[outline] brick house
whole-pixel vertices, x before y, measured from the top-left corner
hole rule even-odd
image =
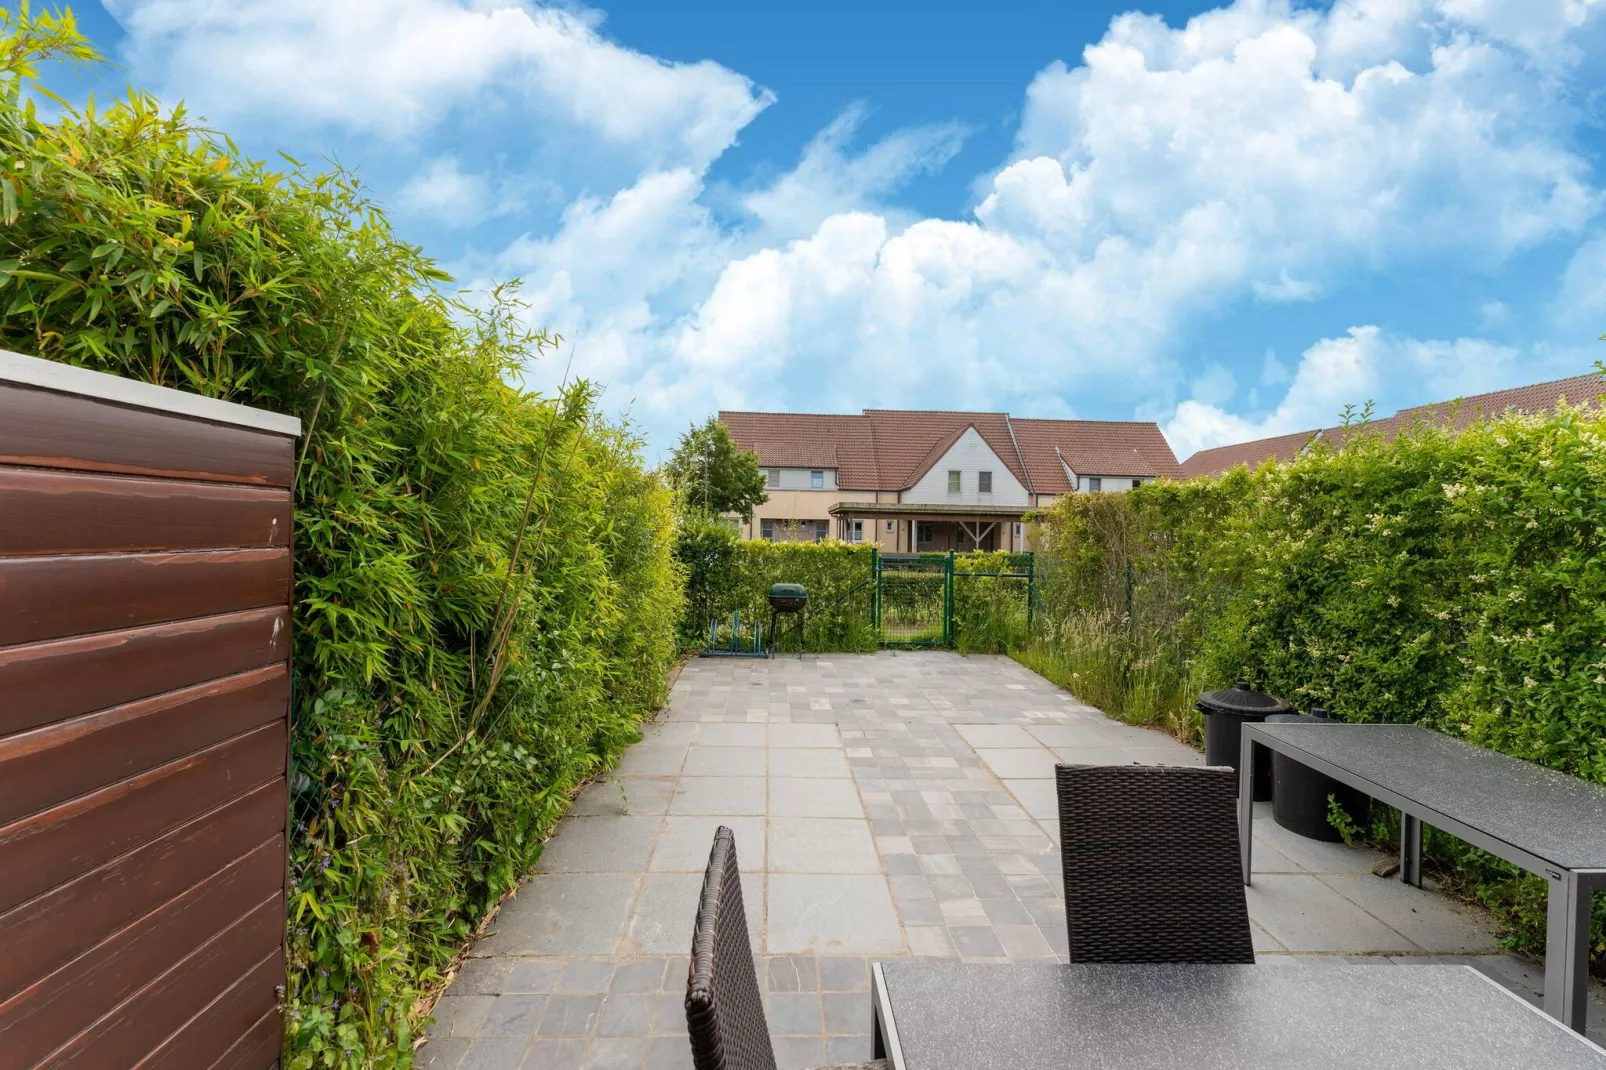
[[[1014,418],[1004,413],[869,409],[849,415],[725,412],[718,415],[739,448],[755,452],[768,480],[769,499],[741,530],[744,538],[784,540],[837,538],[852,542],[873,542],[889,553],[979,549],[1026,550],[1022,515],[1070,493],[1118,492],[1160,477],[1177,477],[1180,467],[1155,423]]]

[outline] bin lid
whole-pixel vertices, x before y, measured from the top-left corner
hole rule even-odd
[[[808,594],[803,584],[779,582],[771,585],[768,592],[768,597],[797,597],[806,598]]]
[[[1283,714],[1291,711],[1292,707],[1280,698],[1256,691],[1248,682],[1240,681],[1235,687],[1202,693],[1196,703],[1196,708],[1205,713],[1223,713],[1247,716],[1264,717],[1271,714]]]
[[[1266,718],[1266,722],[1285,723],[1324,723],[1329,724],[1336,723],[1329,716],[1325,709],[1314,706],[1308,714],[1287,713],[1271,715]]]

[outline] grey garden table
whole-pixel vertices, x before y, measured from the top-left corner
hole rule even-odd
[[[1606,1070],[1606,1052],[1467,966],[1336,965],[1332,966],[971,964],[937,959],[879,961],[871,967],[875,1056],[888,1058],[889,1070],[1314,1070],[1397,1068],[1413,1070],[1586,1070]]]
[[[1413,725],[1269,723],[1244,725],[1239,804],[1244,884],[1251,883],[1253,792],[1252,747],[1264,745],[1402,811],[1401,880],[1421,886],[1421,832],[1423,821],[1545,878],[1549,886],[1544,1004],[1546,1012],[1580,1032],[1585,1028],[1591,895],[1606,888],[1606,788]]]

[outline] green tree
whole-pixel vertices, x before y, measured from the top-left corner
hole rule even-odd
[[[703,510],[712,515],[736,514],[750,521],[753,507],[767,501],[766,481],[754,452],[738,450],[726,426],[711,416],[704,424],[691,426],[681,439],[666,467],[666,474],[691,508]]]

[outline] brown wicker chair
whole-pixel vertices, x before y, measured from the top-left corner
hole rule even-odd
[[[698,1070],[775,1070],[776,1065],[750,946],[742,898],[734,836],[730,828],[722,826],[716,831],[697,910],[685,1004],[694,1065]],[[885,1070],[885,1060],[829,1070]]]
[[[1144,766],[1071,766],[1057,765],[1056,776],[1070,961],[1089,963],[1251,963],[1255,962],[1240,866],[1240,849],[1236,819],[1237,781],[1231,768]]]

